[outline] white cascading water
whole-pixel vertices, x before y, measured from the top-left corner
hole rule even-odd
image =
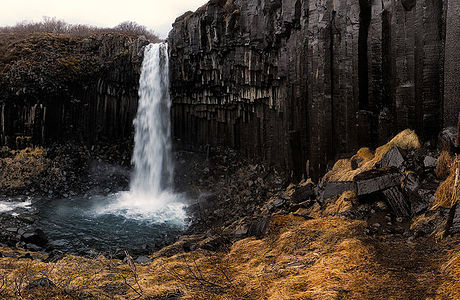
[[[132,160],[134,169],[129,192],[122,192],[117,194],[117,200],[113,203],[98,210],[98,213],[122,214],[129,218],[148,220],[159,223],[168,222],[182,223],[185,218],[184,206],[180,201],[180,196],[172,191],[173,175],[173,166],[171,156],[170,102],[169,87],[169,67],[168,50],[166,42],[158,44],[149,44],[145,49],[141,73],[139,89],[139,99],[137,115],[134,121],[135,131],[135,142]]]

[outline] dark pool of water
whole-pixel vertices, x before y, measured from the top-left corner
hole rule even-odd
[[[78,197],[59,200],[40,201],[35,204],[39,210],[39,226],[44,230],[48,237],[50,245],[54,248],[68,253],[81,254],[112,253],[122,250],[128,250],[132,252],[142,253],[149,252],[171,243],[181,235],[186,227],[178,221],[163,222],[159,223],[154,220],[144,219],[131,219],[119,214],[98,214],[94,212],[96,207],[107,205],[113,201],[113,197],[92,196],[94,197]]]

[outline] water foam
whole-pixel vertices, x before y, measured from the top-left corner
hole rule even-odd
[[[27,209],[30,208],[31,204],[31,201],[29,200],[25,201],[18,202],[12,201],[0,201],[0,213],[3,213],[12,211],[16,209],[17,208],[23,208]]]

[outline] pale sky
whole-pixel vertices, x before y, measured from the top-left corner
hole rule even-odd
[[[0,12],[0,26],[13,25],[22,21],[41,21],[44,16],[49,17],[55,17],[70,23],[88,24],[103,27],[113,27],[124,21],[134,21],[155,31],[162,38],[166,37],[175,18],[190,10],[194,11],[209,0],[127,0],[123,1],[115,0],[18,0],[2,0]]]

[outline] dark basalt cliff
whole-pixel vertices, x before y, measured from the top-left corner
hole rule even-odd
[[[460,26],[457,0],[385,0],[381,1],[309,0],[213,0],[193,13],[187,13],[177,19],[169,36],[173,129],[174,135],[184,141],[200,144],[225,144],[247,154],[290,169],[297,178],[303,175],[318,175],[337,157],[348,154],[362,145],[377,145],[404,128],[413,128],[425,140],[434,140],[442,127],[455,126],[460,106],[459,42]]]
[[[138,97],[137,93],[140,70],[143,56],[143,48],[148,42],[140,37],[121,34],[101,34],[84,37],[72,37],[54,34],[0,34],[0,146],[21,147],[31,144],[40,145],[71,140],[86,143],[93,143],[125,139],[132,135],[132,121],[136,113]]]

